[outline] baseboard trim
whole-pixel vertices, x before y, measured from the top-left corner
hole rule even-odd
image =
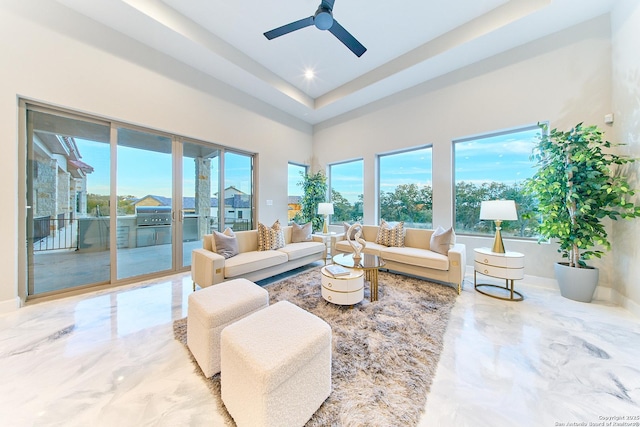
[[[635,316],[640,318],[640,304],[636,303],[612,288],[603,286],[597,286],[594,295],[594,300],[610,303],[625,309]],[[555,291],[559,293],[559,288],[555,278],[551,278],[529,275],[525,275],[522,283],[533,286]],[[473,266],[467,266],[466,273],[466,278],[473,288],[473,278],[474,270]]]
[[[640,304],[639,304],[625,296],[621,294],[615,289],[606,287],[598,286],[595,292],[594,299],[609,302],[625,309],[635,316],[640,318]]]
[[[12,312],[17,310],[22,306],[22,302],[20,298],[18,297],[13,298],[15,299],[4,300],[6,301],[0,301],[0,314],[2,314]]]

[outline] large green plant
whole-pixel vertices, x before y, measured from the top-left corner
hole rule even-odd
[[[301,172],[301,180],[298,184],[303,188],[303,194],[301,200],[301,211],[297,213],[294,219],[296,221],[305,223],[311,221],[313,230],[316,231],[322,230],[324,217],[317,214],[318,204],[325,201],[327,196],[327,177],[320,171],[314,174],[305,174]]]
[[[525,183],[525,190],[537,198],[541,222],[538,229],[542,239],[558,239],[559,251],[572,267],[586,267],[585,261],[593,257],[600,258],[605,251],[611,249],[603,219],[633,218],[640,216],[640,207],[631,201],[634,192],[625,177],[620,175],[618,167],[636,160],[611,153],[611,148],[620,145],[603,140],[601,131],[595,126],[584,126],[580,123],[566,133],[553,128],[549,133],[547,125],[539,125],[542,131],[531,157],[536,163],[537,173]]]

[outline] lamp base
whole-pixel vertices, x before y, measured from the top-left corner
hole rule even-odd
[[[327,215],[324,215],[323,230],[323,234],[328,234],[328,226]]]
[[[497,253],[505,253],[505,250],[503,242],[501,235],[501,221],[499,220],[495,220],[496,228],[496,232],[493,245],[492,252]]]

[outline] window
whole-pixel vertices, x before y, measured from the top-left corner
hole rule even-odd
[[[331,224],[337,224],[344,222],[353,222],[362,220],[363,212],[363,196],[364,190],[363,169],[364,161],[361,159],[352,161],[330,165],[329,168],[329,186],[331,194],[330,200],[334,203],[334,213],[331,217]]]
[[[290,225],[297,213],[301,211],[301,201],[303,189],[302,186],[302,179],[304,175],[306,175],[308,167],[303,165],[299,165],[294,163],[288,163],[288,221]]]
[[[379,186],[380,190],[379,203],[380,218],[388,222],[397,222],[404,221],[406,227],[421,228],[431,228],[432,224],[432,148],[429,146],[396,153],[382,155],[378,156],[379,168]]]
[[[529,158],[540,129],[537,125],[512,131],[502,132],[454,141],[455,181],[455,229],[458,234],[493,235],[493,221],[479,221],[480,205],[482,201],[500,199],[515,200],[519,219],[515,221],[505,221],[502,225],[502,236],[530,238],[535,237],[534,227],[536,219],[535,202],[533,198],[524,194],[522,190],[523,182],[534,174],[533,163]]]

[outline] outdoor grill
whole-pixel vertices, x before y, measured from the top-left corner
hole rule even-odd
[[[165,225],[171,225],[171,207],[167,206],[140,206],[136,208],[136,223],[138,227]]]
[[[172,222],[171,213],[171,207],[165,206],[140,206],[136,208],[136,223],[137,227],[136,242],[137,247],[141,247],[165,244],[171,244],[171,226]]]

